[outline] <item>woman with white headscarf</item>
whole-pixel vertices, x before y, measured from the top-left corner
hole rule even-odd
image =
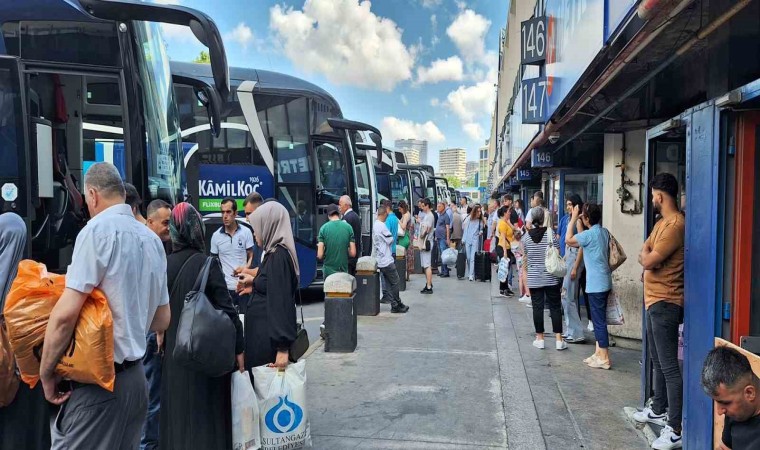
[[[299,268],[289,214],[284,206],[275,201],[267,201],[255,210],[250,219],[258,246],[263,249],[264,256],[255,279],[249,275],[242,276],[239,285],[239,290],[252,286],[253,290],[245,316],[245,369],[264,365],[284,368],[288,366],[289,348],[296,338],[297,329],[296,322],[295,296],[299,278]]]

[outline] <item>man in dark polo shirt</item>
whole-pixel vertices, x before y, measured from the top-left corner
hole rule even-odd
[[[353,276],[356,274],[356,266],[358,258],[362,256],[362,234],[361,219],[357,213],[352,208],[352,200],[348,195],[344,195],[339,200],[339,207],[342,219],[352,227],[354,235],[356,251],[355,252],[355,256],[349,258],[349,266],[348,273]]]

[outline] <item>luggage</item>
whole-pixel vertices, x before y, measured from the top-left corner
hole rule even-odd
[[[475,279],[485,282],[491,280],[491,257],[489,253],[483,251],[479,251],[475,253],[474,270],[474,275]]]
[[[465,273],[467,260],[466,251],[465,253],[464,248],[457,253],[456,270],[457,276],[460,280],[465,277]]]

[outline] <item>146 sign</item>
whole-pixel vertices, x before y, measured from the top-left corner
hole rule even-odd
[[[533,79],[523,80],[521,84],[522,106],[522,122],[528,124],[543,124],[546,120],[546,100],[547,82],[545,76]]]
[[[547,41],[546,34],[546,17],[542,16],[525,21],[521,23],[521,64],[533,64],[543,62],[546,58],[546,45]]]
[[[544,168],[553,166],[553,154],[551,150],[533,149],[531,156],[531,167],[536,168]]]

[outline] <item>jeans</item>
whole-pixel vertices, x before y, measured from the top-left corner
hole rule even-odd
[[[392,308],[398,308],[401,304],[399,292],[399,288],[400,280],[394,263],[390,265],[379,269],[384,282],[383,285],[383,298],[388,300],[391,304]]]
[[[438,242],[439,255],[442,256],[443,253],[448,247],[447,243],[445,239],[440,239],[436,242]],[[449,275],[449,267],[442,263],[442,258],[443,257],[439,257],[440,263],[440,273],[444,275]]]
[[[230,296],[233,304],[237,309],[239,314],[246,314],[249,299],[249,295],[245,295],[241,296],[234,290],[229,290]]]
[[[605,349],[609,347],[609,337],[607,329],[606,311],[608,298],[610,291],[604,291],[606,292],[594,293],[587,293],[587,294],[591,308],[591,316],[594,328],[595,339],[600,348],[604,348]]]
[[[683,317],[683,308],[675,304],[661,301],[650,306],[646,312],[646,322],[648,347],[654,370],[654,397],[652,405],[653,413],[663,414],[668,405],[668,424],[675,430],[681,430],[683,393],[683,386],[682,375],[678,360],[678,329]]]
[[[579,314],[578,307],[579,279],[583,268],[579,267],[577,275],[575,279],[571,279],[571,274],[572,268],[576,261],[579,250],[575,248],[568,247],[565,253],[565,258],[568,270],[563,282],[563,287],[565,291],[565,295],[562,299],[562,303],[564,314],[564,322],[567,338],[580,339],[584,337],[583,328]]]
[[[467,267],[465,275],[470,278],[474,278],[474,268],[475,254],[477,250],[477,244],[474,242],[466,242],[465,247],[467,258]]]
[[[147,346],[146,353],[143,359],[148,392],[148,406],[146,419],[143,428],[140,446],[140,450],[154,450],[158,448],[159,442],[159,426],[160,404],[161,381],[162,371],[162,356],[158,354],[158,349],[155,331],[151,332],[147,337]]]
[[[536,333],[544,333],[544,313],[545,301],[549,307],[551,320],[552,324],[553,332],[558,334],[562,332],[561,289],[561,284],[537,288],[530,288],[532,305],[534,326]]]

